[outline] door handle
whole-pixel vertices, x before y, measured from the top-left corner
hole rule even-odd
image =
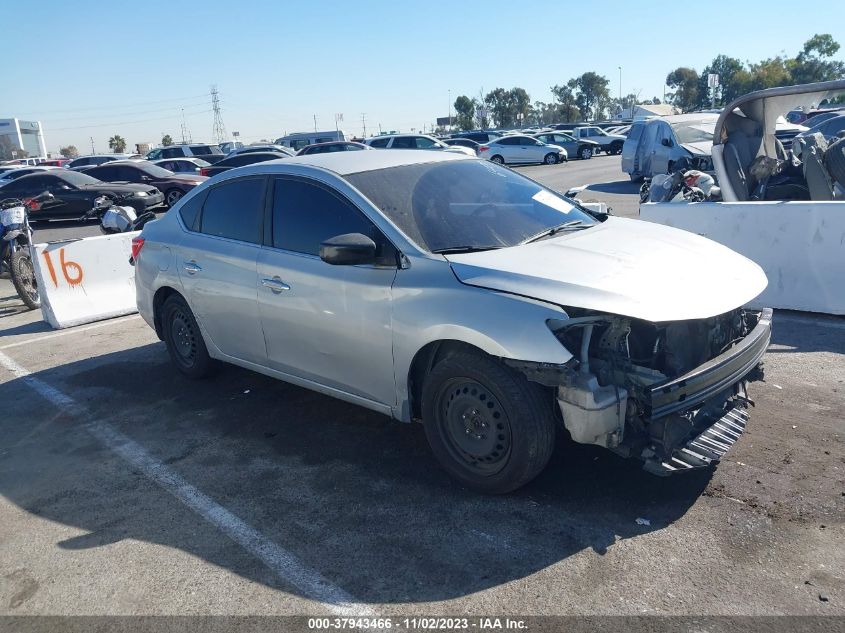
[[[284,283],[278,276],[271,279],[266,278],[262,279],[262,285],[270,289],[274,294],[279,294],[284,291],[290,290],[290,286]]]
[[[192,260],[183,264],[183,268],[187,273],[192,275],[202,270],[201,266],[199,266],[196,262]]]

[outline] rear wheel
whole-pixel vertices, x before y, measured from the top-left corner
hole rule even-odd
[[[615,155],[621,154],[622,150],[622,143],[617,141],[617,142],[612,143],[610,149],[610,153],[614,154]]]
[[[26,306],[31,309],[37,309],[41,306],[40,298],[37,286],[33,263],[30,254],[28,247],[26,250],[17,250],[12,254],[10,275],[14,286],[19,296]]]
[[[558,156],[553,153],[548,153],[544,158],[544,163],[548,165],[552,165],[557,164],[558,160]]]
[[[213,369],[213,361],[208,353],[199,327],[189,307],[183,298],[177,295],[171,295],[164,303],[161,309],[161,320],[163,332],[163,337],[172,361],[180,372],[191,379],[197,379],[209,376]]]
[[[502,156],[499,155],[495,155],[491,157],[490,161],[501,165],[503,165],[505,162]]]
[[[583,146],[579,151],[579,157],[583,160],[590,159],[593,154],[592,148],[587,146]]]
[[[517,489],[537,476],[547,464],[553,450],[555,429],[551,397],[538,385],[530,382],[523,376],[482,353],[462,352],[448,357],[434,367],[423,384],[422,409],[426,435],[435,456],[447,472],[465,486],[487,493],[505,493]]]

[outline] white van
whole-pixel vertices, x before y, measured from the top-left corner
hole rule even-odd
[[[276,139],[275,143],[290,148],[295,151],[297,151],[308,145],[318,143],[350,140],[351,136],[346,134],[341,130],[330,130],[332,131],[311,132],[293,133]]]

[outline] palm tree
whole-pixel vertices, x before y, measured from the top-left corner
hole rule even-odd
[[[116,134],[109,139],[109,148],[113,150],[114,153],[124,153],[127,144],[125,139],[121,136]]]

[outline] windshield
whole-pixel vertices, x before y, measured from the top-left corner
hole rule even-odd
[[[590,215],[580,210],[560,195],[509,169],[481,160],[467,160],[408,165],[352,174],[345,178],[379,208],[384,215],[421,247],[431,252],[452,249],[482,249],[514,246],[549,229],[574,220],[581,220],[580,226],[590,226],[598,223]]]
[[[69,170],[61,170],[61,174],[55,174],[68,183],[73,185],[78,186],[100,183],[101,181],[88,175],[82,173]]]
[[[682,144],[700,142],[712,142],[714,134],[715,125],[715,121],[684,121],[686,122],[672,124],[673,129],[678,143]]]

